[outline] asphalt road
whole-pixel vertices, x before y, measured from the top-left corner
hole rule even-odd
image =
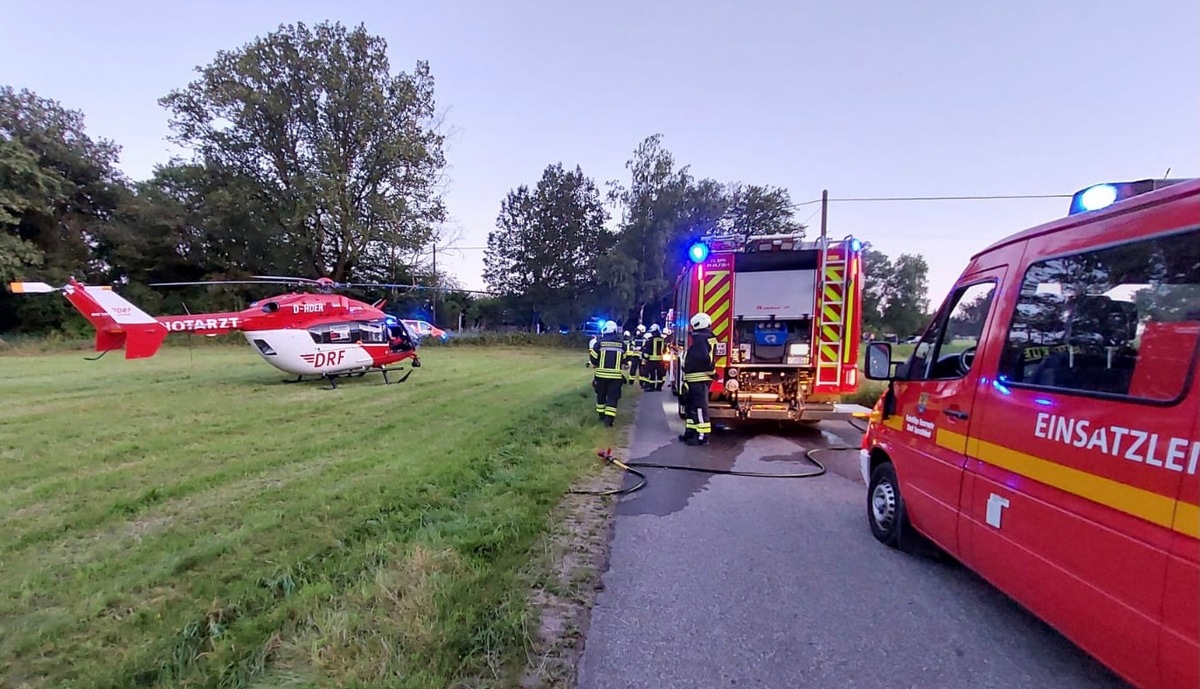
[[[938,688],[1123,689],[1126,685],[1063,638],[971,572],[955,563],[902,554],[875,542],[865,521],[866,498],[855,451],[826,451],[816,455],[829,469],[822,477],[793,480],[750,478],[644,468],[649,485],[621,499],[613,529],[610,560],[592,616],[578,673],[580,689],[713,687],[842,688]],[[803,460],[804,449],[848,444],[857,448],[861,435],[847,423],[833,422],[788,432],[720,433],[709,448],[688,448],[675,439],[682,430],[670,392],[643,394],[638,408],[630,460],[768,472],[797,473],[815,469]]]

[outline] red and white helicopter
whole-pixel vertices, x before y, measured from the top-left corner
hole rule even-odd
[[[89,286],[72,279],[60,288],[41,282],[14,282],[9,285],[15,294],[60,293],[96,328],[95,350],[102,354],[124,347],[126,360],[154,356],[169,333],[183,333],[213,336],[240,331],[255,351],[267,362],[278,369],[297,376],[295,383],[307,376],[318,376],[336,387],[336,377],[382,372],[385,383],[404,382],[421,363],[417,354],[418,340],[400,320],[380,310],[383,300],[370,304],[332,293],[335,288],[374,287],[414,289],[420,286],[359,283],[337,283],[327,277],[319,279],[254,276],[254,280],[226,280],[180,283],[158,283],[154,286],[229,284],[299,285],[317,288],[318,293],[293,292],[255,301],[242,311],[152,317],[105,286]],[[387,374],[403,370],[392,366],[411,360],[410,367],[398,381],[390,381]]]

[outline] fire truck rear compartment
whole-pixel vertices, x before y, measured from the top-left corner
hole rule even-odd
[[[782,365],[742,365],[733,367],[736,371],[736,377],[726,377],[723,382],[723,389],[710,404],[710,414],[714,419],[815,421],[842,418],[858,410],[857,405],[839,404],[833,398],[826,400],[811,396],[814,369]]]

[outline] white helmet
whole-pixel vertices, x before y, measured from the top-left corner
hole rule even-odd
[[[706,329],[710,327],[712,322],[710,316],[703,312],[699,312],[692,317],[689,324],[695,329]]]
[[[631,336],[630,332],[627,330],[626,329],[623,333],[623,336],[627,338]]]
[[[609,320],[604,323],[603,332],[605,334],[610,334],[616,332],[618,326],[613,320]]]
[[[639,324],[636,329],[639,334],[644,333],[646,330],[646,326],[643,324]]]
[[[655,323],[650,328],[650,332],[655,333],[661,332],[660,331],[659,324]]]

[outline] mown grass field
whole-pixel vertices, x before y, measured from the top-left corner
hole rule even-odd
[[[408,383],[384,387],[379,375],[341,381],[335,392],[314,384],[293,385],[245,347],[168,348],[152,359],[83,361],[79,352],[0,357],[0,687],[508,687],[523,660],[529,625],[523,569],[555,503],[576,477],[597,470],[594,450],[615,443],[617,430],[598,427],[583,352],[546,349],[430,348]]]

